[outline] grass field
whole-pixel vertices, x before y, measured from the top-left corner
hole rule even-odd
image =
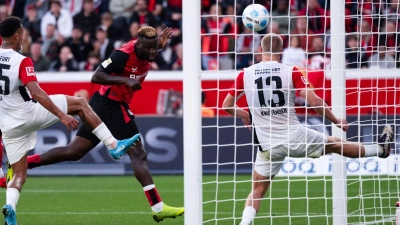
[[[90,225],[131,224],[140,225],[157,223],[152,219],[149,206],[138,182],[130,176],[118,176],[116,177],[29,177],[21,196],[17,211],[19,225],[47,225],[81,224]],[[282,178],[276,179],[272,186],[272,196],[268,193],[258,217],[255,221],[256,225],[275,224],[279,225],[292,224],[332,224],[332,218],[331,181],[322,177],[308,178],[307,182],[302,178],[291,178],[290,182]],[[350,224],[394,224],[395,203],[398,199],[399,180],[380,176],[380,182],[374,180],[370,177],[364,177],[362,182],[353,177],[349,179],[348,192],[349,201],[348,206],[349,216],[348,220]],[[251,185],[249,181],[250,175],[231,176],[230,175],[218,176],[218,183],[216,176],[204,176],[203,195],[204,202],[203,212],[204,224],[230,225],[239,223],[245,198],[250,190]],[[177,206],[183,206],[183,176],[154,176],[155,181],[163,201],[170,205]],[[175,219],[167,219],[160,223],[162,225],[177,224],[184,224],[183,216]],[[1,190],[1,202],[5,202],[5,191]],[[359,191],[362,184],[362,193]],[[235,184],[231,181],[235,179]]]

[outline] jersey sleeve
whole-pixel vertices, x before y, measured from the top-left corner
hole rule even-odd
[[[108,59],[107,59],[100,64],[100,66],[106,73],[111,74],[111,73],[120,74],[124,71],[125,67],[126,64],[129,58],[129,54],[119,50],[116,50],[112,52]]]
[[[292,71],[292,79],[293,85],[296,91],[296,95],[297,94],[302,90],[300,89],[310,88],[310,86],[305,77],[304,77],[302,72],[296,67],[294,67]]]
[[[229,94],[230,94],[235,97],[237,97],[243,93],[244,91],[244,80],[243,82],[244,75],[244,71],[240,72],[236,78],[236,79],[233,85],[232,84],[230,91],[229,89]]]
[[[24,85],[25,85],[29,82],[33,81],[37,81],[37,78],[34,70],[34,66],[32,61],[31,58],[27,57],[21,61],[19,71],[19,77],[23,84]]]

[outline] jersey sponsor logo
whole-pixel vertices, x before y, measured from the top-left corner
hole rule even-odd
[[[267,69],[256,69],[255,71],[255,75],[266,74],[274,73],[278,73],[280,72],[280,68],[269,68]]]
[[[264,116],[275,115],[287,113],[287,108],[281,108],[281,109],[266,111],[261,111],[261,115]]]
[[[101,65],[105,68],[110,64],[112,63],[112,61],[109,57],[107,60],[103,61]]]
[[[302,80],[304,84],[308,85],[309,84],[307,80],[306,80],[304,76],[301,76],[301,80]]]
[[[7,62],[11,61],[10,60],[10,57],[8,57],[0,56],[0,61]]]
[[[139,75],[130,74],[130,78],[133,79],[134,79],[138,80],[143,78],[147,76],[148,75],[147,71],[146,73]]]
[[[37,76],[35,74],[34,67],[26,67],[26,72],[27,76]]]

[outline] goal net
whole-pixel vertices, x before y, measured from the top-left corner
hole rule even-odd
[[[201,198],[202,224],[240,224],[245,201],[252,188],[253,165],[257,151],[253,141],[254,132],[245,128],[242,121],[229,115],[221,109],[222,103],[240,71],[244,68],[261,61],[260,41],[265,34],[271,32],[279,34],[284,42],[282,62],[299,68],[315,91],[331,107],[339,110],[334,111],[337,117],[345,117],[351,126],[346,133],[335,132],[331,122],[316,114],[304,98],[296,97],[296,111],[300,121],[307,127],[331,135],[366,144],[375,144],[384,124],[390,124],[395,134],[395,140],[389,158],[383,159],[377,157],[354,159],[339,158],[328,155],[315,159],[287,157],[279,173],[272,182],[262,202],[253,224],[337,224],[341,221],[350,224],[393,224],[395,220],[396,203],[399,199],[398,154],[400,137],[397,133],[400,128],[400,81],[397,69],[400,65],[398,49],[400,42],[398,34],[400,6],[397,0],[378,1],[374,0],[343,0],[339,1],[319,0],[274,0],[210,1],[202,0],[201,5],[201,67],[202,111],[201,166],[202,170],[201,193],[189,193]],[[271,16],[267,29],[257,32],[250,31],[243,26],[241,19],[243,9],[251,3],[264,4]],[[333,12],[333,5],[343,1],[341,13]],[[246,107],[245,97],[237,101],[238,107]],[[189,96],[190,90],[184,88],[184,97]],[[338,85],[337,80],[342,78],[344,86]],[[185,135],[195,135],[185,130]],[[185,163],[185,172],[189,169]],[[186,146],[185,155],[189,152]],[[196,220],[189,224],[197,224]]]

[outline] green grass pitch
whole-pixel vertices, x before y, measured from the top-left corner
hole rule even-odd
[[[137,225],[158,224],[152,219],[149,206],[140,185],[132,176],[94,177],[29,177],[20,198],[17,208],[18,224],[50,225],[79,224],[86,225],[133,224]],[[332,224],[332,200],[331,196],[332,182],[329,177],[298,177],[290,178],[290,183],[285,176],[274,179],[271,190],[267,194],[260,211],[255,221],[256,225],[275,224]],[[378,181],[377,177],[349,177],[348,186],[348,224],[394,224],[395,204],[398,200],[399,181],[394,177],[380,176]],[[251,187],[250,175],[225,175],[217,176],[208,175],[203,178],[203,215],[204,224],[221,225],[230,225],[239,223],[245,199]],[[183,206],[183,176],[155,176],[154,180],[164,202],[173,206]],[[161,225],[184,224],[184,215],[175,219],[167,219],[159,223]],[[5,203],[5,191],[1,190],[1,201]]]

